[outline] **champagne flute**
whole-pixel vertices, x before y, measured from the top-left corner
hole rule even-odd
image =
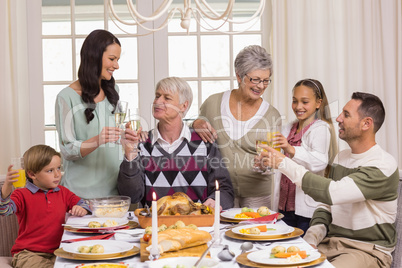
[[[115,114],[115,119],[116,127],[120,128],[124,127],[124,123],[123,125],[126,116],[128,104],[128,102],[122,101],[119,100],[116,105]],[[117,144],[119,144],[119,141],[116,141]]]
[[[140,121],[139,109],[137,108],[135,108],[133,113],[129,113],[129,117],[130,129],[135,130],[133,131],[138,131],[141,126]]]
[[[130,109],[128,109],[128,128],[138,133],[141,126],[140,121],[139,109],[137,108],[135,108],[133,113],[130,113]],[[123,145],[123,153],[125,153],[125,149]],[[136,149],[138,150],[138,148],[133,148]]]
[[[261,153],[264,149],[259,146],[259,145],[263,144],[268,145],[268,138],[267,140],[268,135],[268,131],[265,129],[256,129],[255,132],[255,146],[257,154],[260,155]],[[258,166],[253,166],[252,169],[254,172],[258,172],[260,173],[265,172]]]

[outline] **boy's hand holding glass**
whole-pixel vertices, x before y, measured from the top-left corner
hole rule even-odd
[[[13,185],[20,185],[20,179],[21,181],[20,175],[20,171],[15,169],[14,166],[15,165],[9,165],[8,168],[4,184],[2,188],[1,189],[1,197],[4,199],[8,197],[11,194]],[[24,173],[22,180],[24,180],[23,186],[21,187],[24,187],[26,182],[25,172],[23,169]],[[17,188],[16,186],[13,187]]]
[[[17,172],[18,176],[14,178],[18,179],[13,183],[13,184],[15,188],[21,188],[25,187],[26,181],[26,177],[24,167],[24,159],[20,157],[16,157],[18,158],[12,158],[11,161],[12,170],[15,172]]]

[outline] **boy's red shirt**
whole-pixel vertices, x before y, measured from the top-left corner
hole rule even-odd
[[[53,253],[59,247],[63,232],[63,228],[62,224],[65,223],[66,213],[82,199],[77,196],[65,187],[59,186],[46,192],[46,193],[28,181],[26,188],[16,189],[11,195],[11,201],[15,206],[15,213],[17,216],[19,224],[19,229],[18,236],[11,251],[13,255],[25,249],[35,252]]]

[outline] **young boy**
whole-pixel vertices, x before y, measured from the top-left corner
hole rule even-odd
[[[63,232],[62,224],[65,223],[65,213],[68,212],[75,216],[82,216],[86,215],[89,209],[84,203],[84,201],[66,188],[58,185],[61,179],[61,159],[60,154],[50,147],[45,145],[37,145],[30,148],[24,155],[24,162],[27,181],[26,188],[22,188],[16,189],[11,195],[12,189],[12,183],[16,181],[16,171],[11,171],[12,165],[9,166],[5,182],[1,190],[0,207],[0,215],[4,216],[16,213],[19,224],[19,231],[18,236],[11,250],[13,257],[12,263],[13,267],[27,267],[34,268],[53,267],[56,256],[53,253],[59,246]]]

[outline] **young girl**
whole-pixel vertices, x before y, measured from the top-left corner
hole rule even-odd
[[[293,95],[292,108],[298,120],[283,128],[282,134],[278,134],[275,139],[276,147],[284,149],[284,154],[313,172],[320,175],[324,175],[328,164],[332,162],[337,152],[336,139],[328,105],[328,101],[322,84],[318,80],[310,79],[305,79],[296,83],[293,89]],[[273,209],[277,210],[285,216],[283,219],[288,225],[302,229],[305,233],[308,228],[310,220],[318,204],[309,196],[305,194],[301,189],[297,187],[283,174],[278,172],[275,176],[275,183]]]
[[[53,253],[59,246],[63,232],[62,224],[65,224],[65,214],[68,212],[75,216],[82,216],[86,215],[89,209],[84,203],[84,201],[64,187],[59,185],[61,178],[61,170],[60,172],[61,161],[60,154],[50,147],[45,145],[37,145],[30,148],[24,155],[24,162],[27,181],[26,188],[20,188],[12,192],[12,183],[16,181],[18,171],[12,171],[12,165],[9,166],[5,181],[1,190],[0,209],[0,215],[5,216],[16,213],[19,224],[19,229],[18,236],[12,248],[11,252],[13,256],[12,267],[27,267],[34,268],[53,267],[56,256]]]

